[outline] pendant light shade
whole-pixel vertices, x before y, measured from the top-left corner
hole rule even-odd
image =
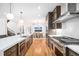
[[[24,22],[23,20],[19,20],[19,22],[22,26]]]
[[[12,13],[8,13],[7,15],[7,19],[10,20],[14,18],[14,17]]]
[[[10,20],[14,18],[13,14],[11,12],[11,2],[10,5],[10,13],[8,13],[6,17],[7,17],[8,20]]]
[[[21,10],[20,15],[20,20],[19,21],[20,25],[23,25],[24,21],[23,22],[22,16],[23,12]]]

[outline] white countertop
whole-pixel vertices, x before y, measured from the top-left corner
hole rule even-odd
[[[50,37],[62,37],[64,35],[47,35]]]
[[[2,55],[4,51],[18,43],[21,42],[21,41],[27,39],[20,36],[16,35],[17,36],[13,36],[2,38],[0,40],[0,57]]]
[[[25,39],[25,38],[18,36],[10,36],[12,37],[1,38],[0,41],[0,51],[4,51],[10,47],[11,47],[16,44],[20,42]]]
[[[68,45],[64,46],[67,47],[72,50],[78,54],[79,54],[79,45],[75,45],[73,44],[72,45]],[[47,35],[50,37],[54,37],[57,36],[55,37],[60,37],[60,35]],[[54,40],[54,39],[53,38],[53,40]]]
[[[79,45],[67,45],[68,48],[79,54]]]

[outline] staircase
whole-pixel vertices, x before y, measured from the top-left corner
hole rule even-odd
[[[9,21],[8,23],[7,21],[7,34],[8,36],[12,36],[16,34],[17,32],[18,34],[17,30],[18,32],[17,27],[17,23],[13,21]]]
[[[15,35],[15,32],[9,28],[7,28],[7,34],[8,36],[12,36]]]

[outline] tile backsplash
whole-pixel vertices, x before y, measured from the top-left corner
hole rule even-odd
[[[76,17],[78,18],[68,20],[68,21],[63,23],[62,26],[62,35],[71,37],[79,39],[79,17]]]
[[[51,29],[50,31],[49,29],[49,34],[52,35],[56,35],[56,30],[55,29]]]
[[[71,19],[63,23],[62,24],[62,29],[52,29],[49,33],[53,35],[55,35],[66,36],[79,39],[79,17],[73,19]]]
[[[56,29],[56,35],[58,35],[62,36],[62,29]]]

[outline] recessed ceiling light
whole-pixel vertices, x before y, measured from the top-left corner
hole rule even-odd
[[[40,17],[40,13],[38,16]]]
[[[38,10],[40,10],[40,6],[38,6]]]
[[[22,24],[25,22],[23,20],[19,20],[19,23]]]

